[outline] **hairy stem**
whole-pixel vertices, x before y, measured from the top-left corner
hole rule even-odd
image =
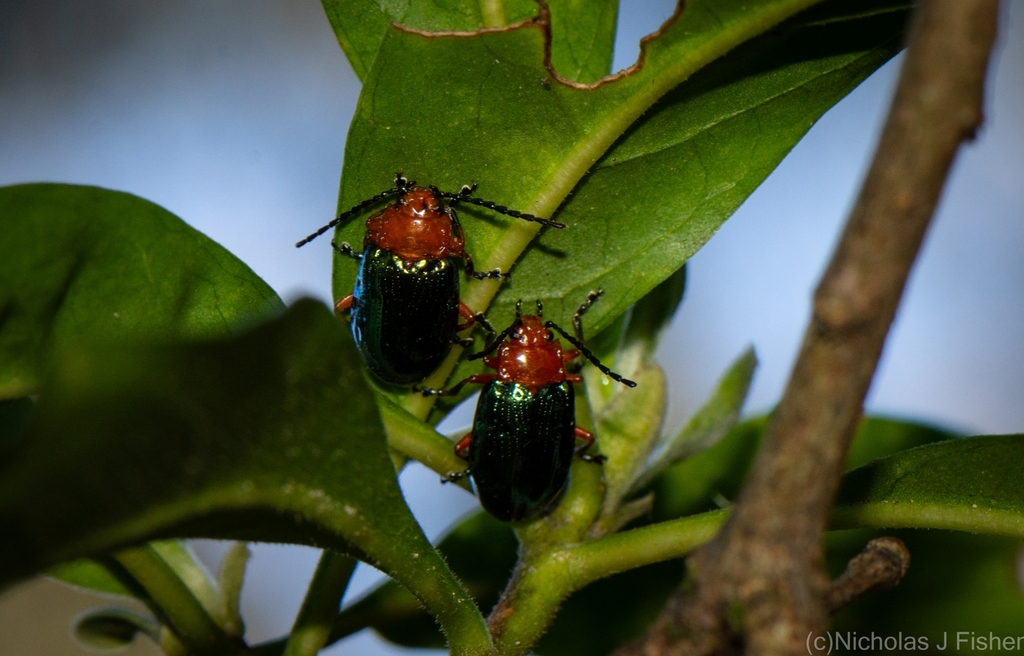
[[[500,654],[507,656],[527,653],[541,636],[554,617],[559,606],[572,593],[599,579],[642,566],[684,556],[693,549],[711,539],[727,517],[727,511],[716,511],[659,523],[571,546],[553,548],[528,561],[519,564],[507,591],[492,614],[490,622]]]

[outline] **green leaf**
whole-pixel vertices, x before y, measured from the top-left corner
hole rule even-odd
[[[516,299],[543,299],[547,317],[563,325],[591,289],[604,288],[606,298],[588,313],[588,330],[594,335],[670,275],[698,250],[828,108],[896,52],[906,12],[903,4],[887,3],[883,12],[865,16],[861,4],[840,1],[826,23],[816,14],[789,19],[814,0],[689,2],[679,17],[646,46],[643,67],[590,88],[550,80],[544,57],[547,34],[544,24],[530,23],[509,30],[457,36],[427,35],[394,27],[388,28],[363,88],[347,141],[339,207],[346,209],[390,186],[393,171],[449,191],[474,180],[480,184],[476,196],[540,216],[556,215],[570,226],[563,230],[548,229],[530,246],[540,226],[465,205],[461,211],[469,249],[479,269],[512,270],[512,279],[501,287],[496,280],[470,281],[462,300],[500,326],[512,321]],[[335,259],[334,291],[338,298],[352,292],[356,268],[347,258]],[[360,219],[340,224],[334,239],[359,245],[366,228]],[[457,362],[460,348],[423,385],[442,388]],[[400,402],[417,417],[427,417],[434,400],[409,395]],[[481,369],[478,362],[458,368],[456,381]]]
[[[592,83],[609,74],[611,70],[618,12],[618,0],[552,0],[548,2],[551,13],[551,63],[559,75],[574,82]]]
[[[546,79],[544,25],[536,23],[470,36],[430,36],[395,27],[389,27],[366,80],[348,139],[339,207],[348,208],[388,187],[394,170],[449,191],[474,180],[480,184],[476,195],[540,216],[556,215],[570,227],[546,232],[524,253],[540,226],[471,207],[461,209],[469,250],[480,269],[514,269],[487,314],[496,326],[509,325],[517,298],[544,300],[546,317],[564,325],[589,290],[602,287],[606,298],[588,313],[588,329],[595,334],[679,268],[761,182],[818,117],[896,52],[906,13],[902,4],[886,3],[887,11],[864,17],[860,4],[847,0],[834,4],[830,22],[819,21],[821,12],[787,20],[814,0],[696,2],[647,44],[643,67],[589,89]],[[500,287],[496,280],[468,282],[462,299],[475,310],[485,310]],[[335,258],[334,291],[339,298],[353,290],[356,267],[345,258]],[[363,221],[355,219],[339,227],[335,240],[362,243]],[[409,397],[403,405],[418,416],[426,416],[432,401]],[[457,358],[455,354],[425,385],[442,386]]]
[[[1,463],[6,453],[16,448],[23,438],[30,422],[35,403],[29,397],[9,400],[0,400],[0,461]]]
[[[47,349],[98,339],[163,339],[228,335],[282,307],[279,298],[257,275],[223,248],[159,206],[129,194],[90,187],[50,184],[31,184],[0,188],[0,223],[4,235],[0,243],[0,399],[32,394],[37,390]]]
[[[887,457],[916,447],[956,438],[957,434],[924,424],[881,417],[867,417],[862,420],[847,456],[846,465],[847,470],[858,468],[873,460]]]
[[[323,305],[301,300],[281,318],[233,339],[193,344],[99,348],[64,348],[54,356],[61,366],[51,371],[26,441],[0,465],[0,521],[5,538],[0,544],[0,582],[12,581],[56,563],[160,537],[206,537],[310,544],[350,553],[383,570],[414,592],[439,620],[457,652],[480,651],[488,642],[479,613],[422,533],[401,497],[371,392],[366,388],[358,356],[347,331]]]
[[[141,632],[150,636],[159,645],[161,624],[153,618],[125,608],[101,608],[87,611],[76,618],[73,630],[73,636],[85,649],[102,651],[111,650],[119,650],[132,643],[136,635]]]
[[[658,444],[646,467],[632,483],[630,489],[635,492],[644,488],[668,467],[675,463],[705,451],[719,442],[736,424],[747,396],[757,362],[753,348],[749,347],[731,366],[719,382],[711,397],[674,436],[668,437]]]
[[[868,463],[844,476],[833,514],[833,523],[839,526],[941,528],[1024,538],[1024,489],[1020,484],[1020,470],[1024,457],[1024,435],[977,437],[949,440],[916,448]]]
[[[621,316],[595,336],[587,339],[587,346],[605,365],[627,378],[632,379],[640,368],[650,361],[682,300],[686,283],[686,269],[684,265],[630,308]],[[600,414],[608,401],[624,389],[594,367],[585,367],[582,371],[591,408],[595,414]]]
[[[607,456],[607,461],[602,465],[605,491],[602,509],[601,533],[614,531],[622,526],[615,516],[628,491],[633,476],[646,459],[661,430],[666,404],[666,383],[664,373],[656,363],[648,363],[640,369],[636,378],[637,387],[616,395],[604,408],[597,420],[597,433],[601,454]]]
[[[768,416],[742,422],[715,446],[701,454],[668,468],[655,482],[655,519],[661,520],[684,516],[718,508],[719,504],[735,498],[751,464],[768,421]],[[866,417],[861,423],[853,440],[847,462],[847,468],[857,467],[872,459],[882,458],[921,445],[953,438],[954,434],[915,423],[879,417]]]

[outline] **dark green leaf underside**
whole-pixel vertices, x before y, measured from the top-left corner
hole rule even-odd
[[[48,376],[26,437],[0,461],[0,564],[0,582],[8,582],[63,561],[161,537],[207,537],[309,544],[350,552],[384,570],[415,591],[434,612],[457,616],[461,590],[425,539],[401,498],[371,392],[365,384],[359,359],[346,330],[324,306],[302,300],[279,319],[233,339],[179,345],[96,348],[64,346]]]

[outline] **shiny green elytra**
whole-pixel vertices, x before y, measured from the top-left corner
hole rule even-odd
[[[479,359],[495,373],[473,374],[448,390],[419,388],[424,395],[454,395],[467,384],[484,385],[477,403],[473,428],[455,446],[455,455],[469,462],[467,471],[449,473],[443,481],[455,481],[467,475],[472,477],[481,506],[503,522],[524,520],[545,512],[553,506],[566,485],[573,456],[599,464],[604,461],[604,456],[590,456],[584,452],[595,442],[593,434],[575,425],[575,394],[572,384],[582,382],[582,375],[568,371],[566,365],[582,355],[610,378],[631,388],[637,384],[608,369],[583,344],[582,316],[604,292],[599,289],[591,292],[573,316],[575,338],[552,321],[543,321],[541,303],[537,300],[537,315],[522,315],[520,300],[516,306],[516,319],[483,351],[472,355],[469,359]],[[569,341],[574,348],[564,349],[552,331]],[[584,443],[579,449],[574,448],[577,437]]]
[[[367,367],[385,382],[400,385],[422,381],[445,359],[458,339],[457,332],[478,322],[490,330],[483,316],[459,301],[459,277],[455,266],[459,260],[465,261],[465,273],[473,278],[498,280],[508,275],[496,269],[485,272],[475,271],[472,259],[465,250],[465,237],[453,207],[457,203],[474,204],[513,217],[563,229],[564,224],[517,211],[470,195],[475,186],[463,186],[458,193],[442,192],[435,187],[421,188],[398,172],[393,187],[352,207],[296,244],[300,248],[335,226],[383,200],[394,198],[395,202],[367,218],[362,255],[345,242],[331,244],[341,254],[361,261],[354,291],[336,302],[335,310],[340,315],[350,311],[354,338]]]
[[[569,381],[541,387],[534,392],[520,383],[493,381],[484,387],[477,403],[468,461],[479,500],[484,509],[502,521],[517,521],[542,513],[557,500],[568,479],[569,469],[575,450],[575,398],[573,386]]]
[[[420,381],[440,365],[452,348],[459,317],[459,272],[455,259],[427,259],[408,261],[396,254],[370,243],[363,252],[353,294],[357,302],[352,305],[351,320],[354,339],[367,367],[383,380],[396,384],[408,384]]]

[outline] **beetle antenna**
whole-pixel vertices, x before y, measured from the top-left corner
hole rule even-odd
[[[589,292],[587,298],[578,308],[572,318],[575,334],[578,340],[584,341],[582,322],[582,315],[586,313],[590,308],[604,293],[603,289],[599,288]]]
[[[513,323],[496,336],[495,339],[488,344],[483,351],[469,355],[466,360],[475,360],[483,358],[495,351],[502,342],[511,335],[514,331],[521,323],[521,319],[517,316]]]
[[[371,206],[385,199],[404,193],[413,183],[404,178],[400,173],[396,175],[395,186],[381,193],[354,206],[348,210],[340,214],[334,219],[303,239],[296,243],[296,247],[298,248],[315,239],[340,223],[350,218],[354,215]]]
[[[592,363],[600,370],[614,380],[632,388],[637,386],[636,382],[625,378],[611,370],[600,362],[595,355],[584,346],[581,342],[570,335],[559,326],[552,321],[545,322],[546,327],[555,329],[562,337],[566,339],[576,347],[586,359]]]
[[[468,378],[449,388],[428,388],[415,385],[412,387],[412,391],[420,394],[424,397],[435,396],[454,396],[458,394],[464,386],[472,381]]]
[[[540,299],[537,299],[536,302],[537,311],[537,315],[539,318],[543,318],[543,307],[542,303]]]
[[[464,202],[480,206],[512,217],[542,224],[550,227],[559,228],[566,228],[565,224],[518,211],[496,203],[492,201],[472,197],[468,195],[477,187],[475,183],[471,186],[464,186],[458,193],[444,192],[439,192],[439,195],[443,198],[449,199],[454,202]]]

